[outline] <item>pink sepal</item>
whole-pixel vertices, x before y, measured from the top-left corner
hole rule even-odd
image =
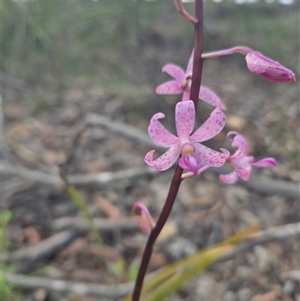
[[[148,235],[150,234],[155,225],[155,222],[146,206],[139,202],[137,202],[133,205],[133,209],[132,210],[135,216],[137,223],[139,227],[142,232]]]

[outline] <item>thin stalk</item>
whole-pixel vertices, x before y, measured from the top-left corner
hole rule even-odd
[[[181,181],[182,169],[179,165],[177,165],[170,187],[166,201],[155,226],[149,236],[143,255],[140,267],[138,273],[134,289],[132,296],[132,301],[139,301],[143,282],[153,249],[153,246],[156,240],[167,220],[169,216],[176,198],[180,185]]]
[[[194,26],[194,55],[193,62],[192,81],[190,95],[190,99],[193,100],[195,107],[195,111],[197,111],[199,93],[201,82],[202,77],[203,61],[201,57],[202,53],[203,43],[203,0],[195,0],[195,18],[197,19],[197,23]]]
[[[231,55],[237,53],[245,55],[246,55],[253,50],[248,47],[244,46],[238,46],[230,48],[218,50],[216,51],[205,53],[202,54],[202,60],[217,58],[217,57]]]
[[[169,216],[176,198],[182,180],[181,178],[183,169],[177,164],[171,183],[170,188],[165,203],[155,226],[150,234],[143,254],[132,297],[132,301],[139,301],[142,288],[143,282],[153,249],[153,246],[156,240],[167,220]],[[192,83],[190,95],[190,99],[193,101],[197,110],[198,98],[202,75],[202,70],[203,62],[201,57],[202,51],[203,27],[203,0],[195,0],[195,18],[196,22],[194,22],[194,55],[193,68]]]

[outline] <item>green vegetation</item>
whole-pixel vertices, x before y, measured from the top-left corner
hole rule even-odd
[[[110,87],[133,85],[139,83],[145,84],[155,76],[165,53],[169,51],[177,60],[190,49],[192,33],[191,26],[179,18],[175,9],[171,11],[168,1],[156,1],[152,2],[127,0],[99,1],[71,0],[65,1],[53,0],[18,2],[9,0],[2,3],[3,61],[4,71],[34,86],[43,84],[48,87],[54,83],[60,87],[68,83],[71,77],[85,77],[89,80],[95,78],[97,83]],[[246,34],[248,44],[259,49],[289,66],[288,57],[292,56],[297,57],[298,51],[298,25],[299,19],[297,5],[285,6],[261,2],[249,5],[237,5],[228,2],[216,3],[205,1],[206,15],[206,44],[205,49],[231,46],[238,43],[244,44]],[[186,4],[186,9],[192,11],[193,4]],[[224,31],[232,33],[229,37]],[[155,72],[150,69],[155,65]]]
[[[0,296],[1,300],[12,301],[18,301],[19,299],[18,295],[15,291],[15,287],[13,287],[7,283],[3,277],[2,272],[2,271],[9,272],[14,272],[14,266],[8,264],[0,263]],[[4,211],[0,213],[0,250],[1,252],[10,250],[9,249],[10,243],[8,233],[8,225],[12,217],[12,215],[11,211],[7,210]]]

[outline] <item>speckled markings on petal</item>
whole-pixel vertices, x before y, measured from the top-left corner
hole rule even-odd
[[[208,88],[204,86],[201,86],[199,92],[199,99],[200,99],[209,104],[215,107],[217,107],[223,110],[226,110],[226,108],[222,101],[221,100],[218,95],[216,95],[213,91]]]
[[[146,164],[152,167],[157,170],[162,171],[169,169],[175,162],[178,157],[179,157],[180,153],[180,149],[179,144],[177,144],[173,146],[166,152],[161,156],[155,160],[153,160],[153,156],[154,150],[148,152],[145,157],[144,159]]]
[[[183,90],[178,82],[173,80],[174,81],[170,81],[160,84],[156,89],[156,93],[159,94],[181,94]]]
[[[148,127],[148,132],[154,143],[159,146],[165,147],[169,147],[177,143],[179,139],[174,135],[167,130],[167,129],[157,120],[163,118],[166,116],[162,113],[156,113],[151,119],[150,123]]]
[[[162,71],[165,72],[174,78],[178,82],[182,82],[184,80],[185,74],[184,70],[179,66],[175,64],[170,63],[163,66]]]
[[[195,149],[194,156],[197,157],[201,158],[203,161],[203,163],[210,165],[208,166],[218,167],[223,166],[226,161],[228,157],[228,154],[218,152],[203,145],[199,143],[194,143],[193,145]]]
[[[190,136],[190,140],[193,142],[199,142],[206,141],[217,135],[222,130],[225,125],[226,121],[226,117],[224,113],[218,108],[216,108],[211,114],[209,118]]]
[[[189,100],[190,101],[186,101],[177,103],[176,107],[175,116],[176,126],[178,137],[188,137],[191,133],[193,131],[195,120],[195,110],[193,101]]]

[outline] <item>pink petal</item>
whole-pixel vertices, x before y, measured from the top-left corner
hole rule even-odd
[[[194,143],[193,146],[195,149],[193,156],[200,158],[203,162],[203,164],[208,164],[209,166],[218,167],[223,166],[226,161],[227,157],[228,159],[228,154],[221,153],[211,149],[199,143]]]
[[[189,100],[187,101],[177,103],[175,111],[175,120],[178,137],[187,137],[190,135],[193,130],[195,121],[195,109],[193,101]]]
[[[146,164],[155,169],[161,171],[167,170],[168,169],[173,165],[180,154],[180,149],[179,144],[171,147],[170,149],[157,159],[153,161],[153,156],[154,150],[148,152],[145,157],[144,159]]]
[[[211,114],[209,118],[190,136],[190,140],[193,142],[200,142],[208,140],[215,136],[222,130],[225,125],[226,121],[226,117],[224,113],[218,108],[216,108]]]
[[[223,182],[227,184],[232,184],[236,182],[238,178],[237,173],[234,171],[226,175],[219,175],[219,179]]]
[[[237,148],[237,150],[232,156],[233,159],[242,158],[246,157],[247,156],[248,148],[248,143],[246,139],[241,135],[237,132],[233,131],[230,131],[226,136],[229,141],[232,141],[232,147]],[[231,138],[232,135],[235,135],[234,138]]]
[[[200,158],[190,155],[186,155],[188,156],[184,156],[180,157],[178,164],[179,164],[181,168],[188,170],[190,170],[195,175],[197,175],[198,170],[200,169],[201,165],[202,162]]]
[[[186,89],[183,91],[182,100],[180,101],[185,101],[190,100],[190,89],[186,88],[188,89]]]
[[[275,159],[273,158],[265,158],[263,159],[253,163],[252,164],[253,167],[272,167],[277,166],[277,163]]]
[[[199,175],[211,167],[209,165],[205,165],[203,166],[197,171],[197,175]],[[181,178],[183,179],[194,176],[196,175],[192,172],[185,172],[187,173],[183,173]]]
[[[181,84],[176,81],[170,81],[163,83],[159,85],[156,89],[156,93],[159,94],[181,94],[183,91]]]
[[[189,60],[186,71],[186,74],[192,74],[193,64],[194,53],[194,49],[193,49],[190,57]]]
[[[243,166],[243,168],[236,168],[235,170],[238,176],[245,181],[247,181],[250,177],[251,172],[252,168],[250,164],[248,165]]]
[[[199,99],[200,99],[209,104],[215,107],[217,107],[223,110],[226,110],[226,108],[222,101],[221,100],[213,91],[206,87],[202,86],[200,88],[199,95]]]
[[[177,143],[179,139],[174,135],[167,130],[158,120],[159,119],[163,118],[166,116],[162,113],[156,113],[151,119],[148,128],[148,132],[154,143],[159,146],[165,147],[169,147]]]
[[[165,64],[167,65],[163,66],[162,71],[167,73],[175,79],[176,79],[177,82],[181,83],[185,78],[185,73],[183,69],[179,66],[174,64]]]
[[[146,206],[139,202],[136,202],[133,207],[133,212],[135,215],[137,223],[139,227],[142,232],[149,235],[154,227],[155,225],[155,223],[151,215]]]

